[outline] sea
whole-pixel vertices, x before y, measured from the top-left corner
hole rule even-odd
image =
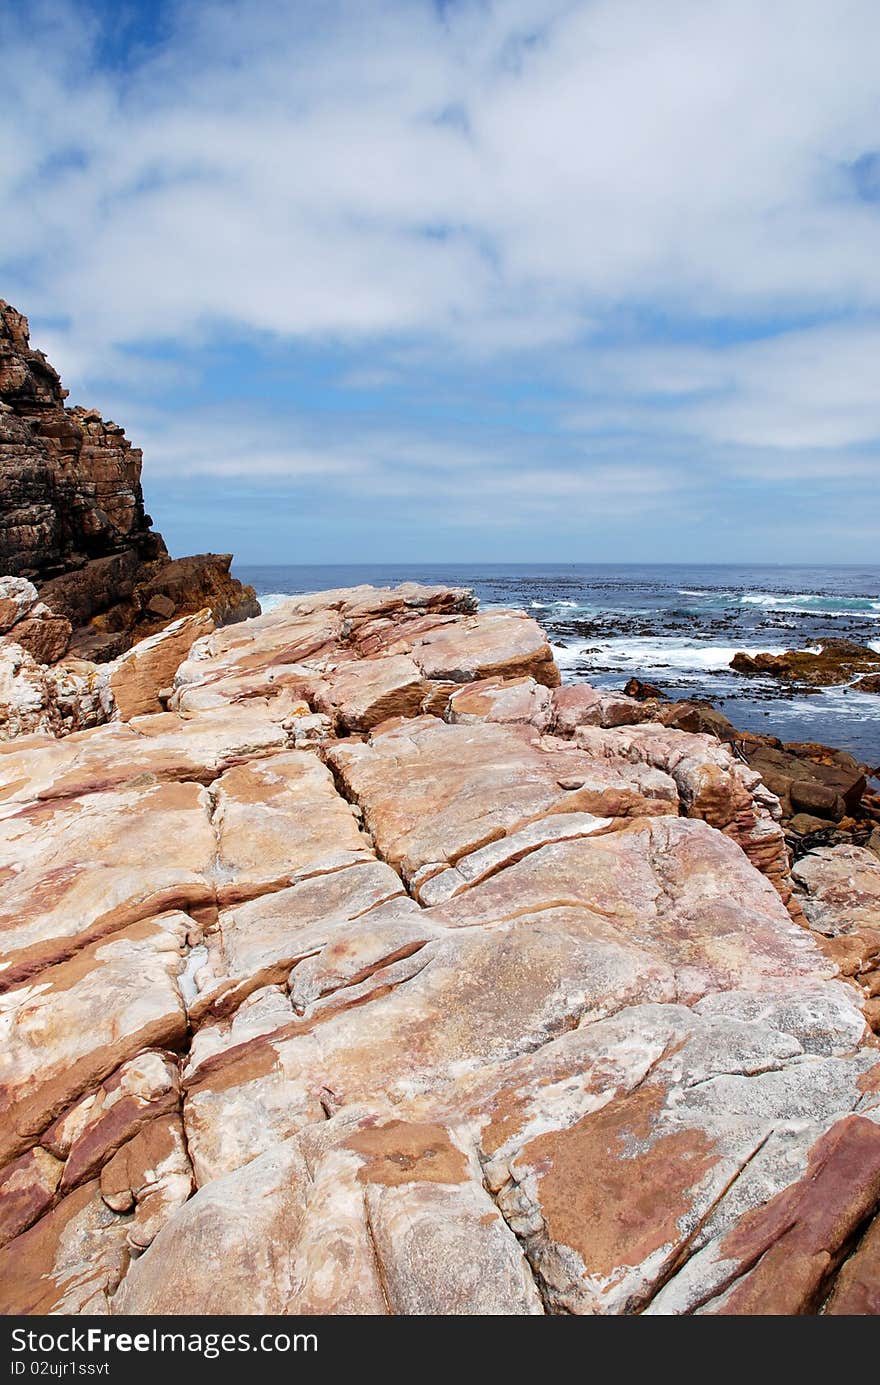
[[[381,564],[235,566],[235,575],[254,586],[265,612],[289,595],[360,584],[392,586],[404,581],[471,588],[484,609],[511,607],[526,610],[538,620],[550,637],[564,682],[586,681],[599,688],[620,690],[632,676],[655,685],[670,697],[707,699],[739,728],[774,735],[785,741],[817,741],[852,753],[871,767],[880,766],[880,694],[859,693],[851,685],[792,695],[774,679],[738,674],[729,667],[735,653],[813,648],[825,637],[845,637],[880,651],[880,565],[831,567],[607,564]]]

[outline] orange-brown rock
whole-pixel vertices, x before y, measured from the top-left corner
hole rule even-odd
[[[180,1104],[179,1073],[175,1055],[148,1049],[122,1065],[93,1092],[89,1093],[69,1108],[41,1136],[42,1144],[64,1162],[61,1189],[66,1190],[92,1177],[115,1151],[149,1122],[178,1109]]]
[[[214,627],[214,620],[210,610],[206,608],[192,615],[176,620],[156,634],[140,641],[110,666],[108,680],[115,710],[120,720],[127,721],[136,716],[164,711],[158,694],[167,688],[196,640],[210,634]]]
[[[721,1284],[722,1295],[701,1309],[707,1313],[762,1315],[800,1314],[816,1310],[821,1305],[837,1269],[865,1222],[880,1210],[880,1123],[854,1114],[839,1122],[810,1149],[805,1173],[799,1181],[778,1194],[766,1207],[753,1210],[721,1240],[716,1250],[720,1259],[733,1263],[728,1273],[731,1287]],[[855,1265],[836,1293],[836,1312],[846,1311],[846,1302],[866,1286],[862,1277],[868,1257],[864,1256],[861,1268]]]
[[[814,686],[830,686],[851,681],[859,674],[874,674],[880,667],[880,657],[874,649],[843,638],[829,638],[821,641],[819,650],[793,650],[777,655],[762,653],[753,656],[742,652],[737,653],[731,662],[731,668],[747,674],[764,674]]]
[[[193,1190],[192,1172],[180,1118],[177,1114],[161,1117],[145,1123],[135,1136],[121,1147],[102,1168],[99,1181],[102,1199],[113,1211],[133,1214],[127,1233],[128,1244],[136,1251],[143,1251],[176,1210],[186,1202]]]
[[[30,347],[27,318],[0,299],[0,577],[33,578],[46,605],[20,621],[17,639],[41,663],[52,663],[66,652],[74,626],[73,647],[77,655],[100,661],[116,656],[141,634],[151,634],[169,619],[210,607],[218,624],[259,614],[255,593],[230,576],[228,555],[209,555],[173,560],[145,512],[141,484],[142,455],[115,423],[103,420],[98,411],[67,407],[59,376],[41,352]]]
[[[792,886],[775,797],[727,743],[662,724],[652,702],[557,686],[542,632],[525,616],[476,610],[468,593],[409,585],[392,590],[360,588],[294,598],[266,617],[202,634],[186,623],[102,668],[70,660],[51,669],[57,719],[0,746],[0,917],[5,945],[0,990],[0,1311],[31,1314],[651,1314],[876,1311],[877,1135],[880,1130],[880,1062],[869,1024],[880,1001],[880,932],[866,922],[865,861],[809,862],[797,886],[807,914],[783,902]],[[11,629],[34,605],[18,587],[9,594]],[[73,731],[75,714],[116,719]]]
[[[449,698],[446,720],[453,723],[474,723],[486,721],[530,725],[541,731],[549,730],[553,716],[554,695],[548,687],[529,676],[517,678],[488,678],[454,689]]]
[[[0,1247],[13,1239],[40,1217],[52,1204],[64,1166],[45,1149],[38,1146],[31,1149],[0,1171]]]
[[[83,948],[76,956],[41,973],[39,979],[7,991],[0,1002],[7,1037],[0,1067],[0,1161],[7,1162],[29,1147],[78,1095],[103,1081],[120,1064],[146,1047],[179,1044],[186,1032],[185,1010],[177,981],[186,940],[186,916],[166,915],[122,929],[110,938]]]

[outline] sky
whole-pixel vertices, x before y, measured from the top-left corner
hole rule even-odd
[[[143,449],[146,504],[174,553],[233,550],[240,562],[880,562],[880,4],[868,0],[290,0],[0,0],[4,93],[0,114],[0,294],[30,317],[32,340],[60,370],[74,401],[98,408]]]

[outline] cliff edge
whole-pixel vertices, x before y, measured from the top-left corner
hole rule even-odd
[[[27,318],[0,299],[0,575],[31,579],[46,607],[71,625],[70,652],[97,662],[116,657],[138,639],[161,628],[171,620],[209,606],[218,625],[260,614],[254,591],[229,575],[231,556],[207,554],[173,560],[145,510],[141,482],[142,455],[115,422],[103,420],[97,410],[68,406],[59,375],[41,351],[31,348]]]

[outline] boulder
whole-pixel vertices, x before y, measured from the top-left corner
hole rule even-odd
[[[43,602],[38,602],[28,613],[26,617],[18,621],[8,633],[7,638],[12,640],[24,649],[39,663],[45,665],[53,664],[63,657],[70,643],[72,628],[66,617],[54,614]]]
[[[211,633],[215,626],[210,610],[206,608],[194,614],[174,621],[157,634],[140,641],[107,668],[107,678],[117,714],[122,721],[128,721],[135,716],[164,711],[158,693],[170,685],[175,674],[195,641]]]
[[[880,929],[880,863],[873,853],[853,845],[841,845],[834,847],[821,847],[801,857],[793,866],[792,873],[802,900],[802,907],[811,927],[830,936],[859,931],[863,928]]]
[[[623,690],[624,694],[639,701],[656,700],[664,700],[666,696],[657,686],[634,677],[629,679]]]
[[[463,687],[456,686],[449,697],[445,718],[448,722],[465,724],[483,721],[531,725],[542,731],[549,729],[553,716],[553,695],[548,687],[527,676],[518,678],[494,678],[478,680]]]
[[[39,594],[33,584],[26,579],[3,576],[0,580],[0,635],[7,634],[15,624],[24,619],[37,603]]]
[[[745,754],[750,766],[759,772],[767,787],[780,798],[786,818],[802,812],[838,821],[857,811],[866,787],[866,778],[861,768],[819,763],[812,759],[765,745],[753,743],[745,746]]]

